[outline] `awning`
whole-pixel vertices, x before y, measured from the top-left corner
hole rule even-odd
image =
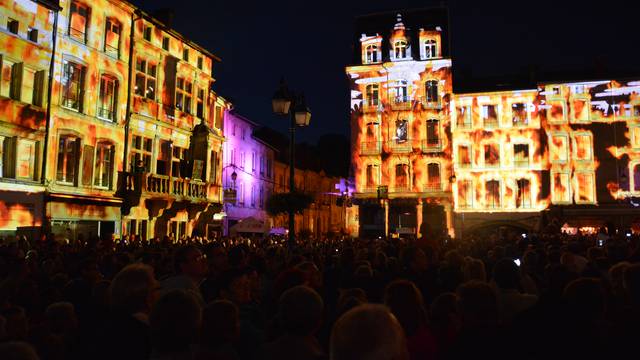
[[[256,219],[252,217],[248,217],[240,221],[229,229],[231,234],[238,233],[265,233],[269,231],[268,225],[263,221]]]

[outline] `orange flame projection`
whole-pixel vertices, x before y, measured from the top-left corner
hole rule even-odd
[[[39,226],[42,224],[38,221],[35,221],[33,213],[34,210],[17,203],[5,203],[4,201],[0,201],[0,229],[7,230],[15,230],[19,227]]]

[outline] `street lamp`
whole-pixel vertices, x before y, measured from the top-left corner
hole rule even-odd
[[[290,177],[289,182],[290,194],[293,194],[295,190],[295,182],[294,173],[295,165],[294,161],[295,157],[295,132],[296,126],[308,126],[310,122],[311,113],[304,100],[304,96],[301,94],[296,95],[293,91],[290,91],[282,78],[279,88],[274,94],[272,101],[272,106],[273,112],[277,115],[286,116],[290,116],[290,166]],[[289,231],[288,245],[291,250],[295,244],[295,216],[293,208],[289,208]]]

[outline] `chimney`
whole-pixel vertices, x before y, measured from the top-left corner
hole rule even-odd
[[[174,10],[169,8],[162,8],[164,9],[160,9],[156,10],[153,14],[154,19],[155,18],[162,23],[168,28],[172,28],[172,25],[175,14]]]

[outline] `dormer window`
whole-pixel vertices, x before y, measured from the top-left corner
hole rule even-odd
[[[395,59],[405,59],[407,56],[407,42],[404,40],[399,40],[394,43],[394,55]]]
[[[372,44],[371,45],[367,45],[366,50],[366,59],[365,59],[367,64],[375,63],[379,61],[378,50],[378,45]]]
[[[432,39],[429,39],[424,42],[424,59],[429,59],[436,58],[437,54],[436,41]]]

